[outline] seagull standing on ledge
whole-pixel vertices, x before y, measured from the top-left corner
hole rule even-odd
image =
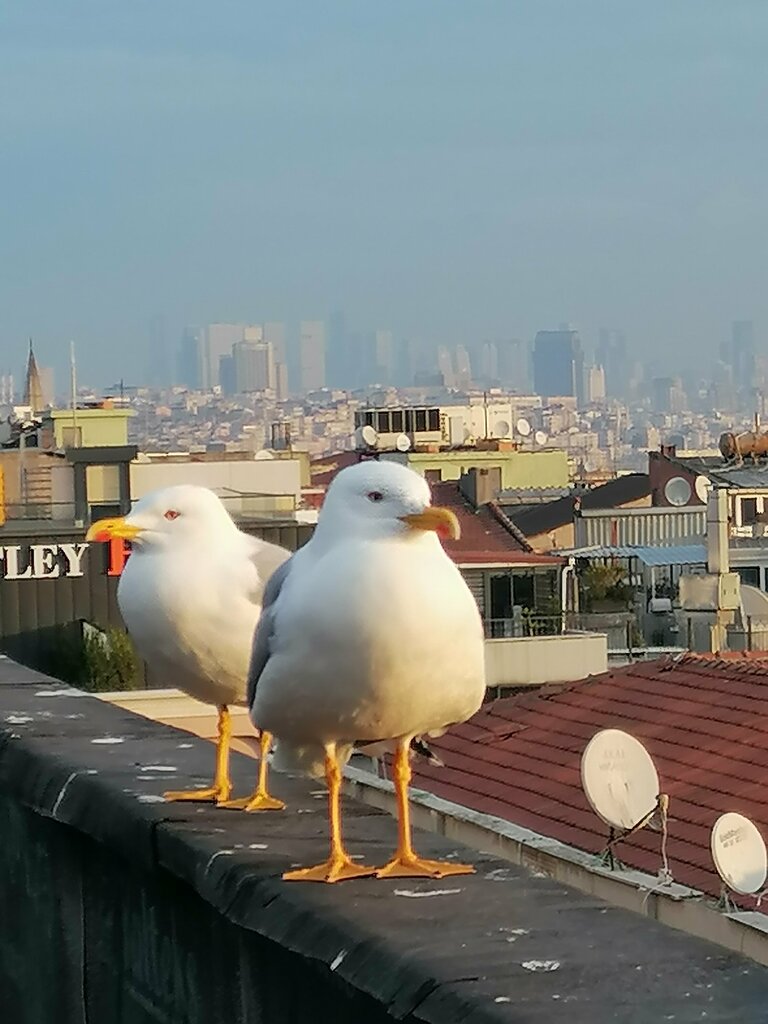
[[[275,572],[266,591],[251,662],[248,697],[252,719],[275,735],[274,769],[299,770],[326,777],[329,794],[330,856],[322,865],[285,874],[287,879],[331,882],[373,874],[382,877],[438,877],[472,872],[471,866],[422,859],[412,849],[408,796],[411,742],[419,737],[440,734],[453,724],[464,721],[479,709],[485,693],[483,630],[476,602],[459,572],[440,544],[437,536],[458,537],[458,522],[451,511],[431,506],[429,487],[422,477],[397,463],[368,461],[342,470],[330,485],[312,540]],[[394,778],[398,807],[399,839],[396,855],[380,870],[354,864],[342,844],[340,817],[341,768],[355,748],[372,751],[395,749]]]
[[[229,705],[244,703],[252,637],[260,615],[265,584],[274,571],[290,556],[285,549],[239,532],[219,498],[205,487],[180,485],[159,490],[141,499],[127,517],[100,520],[89,529],[85,541],[123,539],[131,542],[132,551],[119,580],[117,599],[121,614],[137,651],[157,677],[171,681],[195,699],[219,707],[215,779],[208,789],[167,792],[166,800],[213,801],[219,805],[254,810],[282,809],[283,804],[269,795],[266,786],[267,756],[272,740],[267,732],[260,732],[261,759],[258,786],[250,799],[230,801],[232,787],[229,769],[231,722]]]

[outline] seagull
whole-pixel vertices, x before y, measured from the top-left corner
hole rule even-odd
[[[137,651],[157,676],[170,680],[195,699],[218,707],[218,729],[215,778],[210,788],[164,793],[168,801],[210,801],[222,806],[250,811],[283,809],[283,804],[269,795],[266,784],[267,756],[272,742],[269,734],[260,729],[261,759],[257,789],[249,799],[230,800],[232,788],[229,770],[231,727],[230,705],[244,704],[252,638],[260,613],[265,584],[274,571],[290,557],[288,551],[239,531],[218,497],[205,487],[178,484],[154,492],[141,499],[126,517],[104,519],[90,526],[85,541],[121,539],[131,542],[132,550],[118,584],[117,599],[120,612]]]
[[[485,693],[484,636],[476,601],[437,537],[458,538],[458,521],[450,510],[431,506],[429,486],[421,476],[396,462],[367,461],[341,470],[330,485],[312,539],[277,570],[265,590],[263,611],[254,638],[247,697],[252,719],[275,736],[274,769],[325,776],[329,794],[330,854],[324,864],[286,873],[285,879],[332,882],[374,874],[378,877],[439,877],[473,872],[472,866],[422,859],[413,850],[409,812],[410,752],[429,750],[423,737],[439,735],[452,725],[466,720],[480,708]],[[394,777],[398,814],[398,848],[393,858],[379,870],[353,863],[342,842],[340,802],[341,769],[356,748],[372,755],[394,750]]]

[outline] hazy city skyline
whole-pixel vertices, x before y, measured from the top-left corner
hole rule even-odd
[[[596,345],[600,326],[620,327],[638,356],[662,359],[679,343],[672,372],[701,349],[713,360],[736,320],[753,320],[758,344],[768,313],[762,278],[767,233],[762,177],[766,148],[760,116],[768,78],[762,51],[768,8],[757,0],[652,2],[637,8],[594,0],[467,3],[395,0],[384,7],[331,0],[324,5],[288,1],[276,7],[239,2],[89,3],[74,0],[65,9],[49,1],[15,6],[0,13],[4,206],[0,287],[1,365],[17,373],[30,334],[41,363],[64,379],[70,337],[93,383],[141,382],[160,331],[171,359],[188,324],[323,321],[338,307],[360,331],[383,329],[449,346],[535,334],[570,321],[588,346]]]

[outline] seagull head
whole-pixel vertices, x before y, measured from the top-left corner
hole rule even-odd
[[[218,540],[238,531],[220,499],[208,488],[190,485],[177,485],[155,491],[142,498],[127,516],[103,519],[93,524],[86,533],[86,541],[108,541],[114,539],[127,540],[139,550],[143,548],[154,550],[192,544],[202,545],[209,543],[212,535]]]
[[[336,475],[327,492],[318,523],[318,531],[344,536],[384,537],[428,532],[435,533],[443,539],[459,539],[459,522],[449,509],[432,506],[429,487],[425,479],[415,472],[395,462],[369,460],[343,469]]]

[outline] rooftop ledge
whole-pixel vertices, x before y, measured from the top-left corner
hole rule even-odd
[[[544,868],[549,857],[583,871],[575,852],[498,820],[493,833],[482,818],[459,808],[454,817],[427,793],[414,794],[418,810],[447,833],[418,833],[417,847],[428,856],[455,856],[475,862],[477,875],[438,881],[354,881],[335,886],[285,883],[280,874],[293,865],[319,860],[326,852],[325,800],[320,786],[295,778],[274,775],[272,788],[289,804],[286,813],[259,816],[161,800],[163,789],[208,782],[213,753],[208,741],[82,693],[2,658],[0,670],[0,908],[9,940],[0,938],[0,987],[10,997],[17,1024],[47,1024],[52,1019],[137,1020],[114,1007],[154,1006],[153,1019],[175,1023],[208,1020],[376,1024],[387,1021],[453,1024],[624,1021],[758,1020],[768,998],[768,969],[732,952],[579,891]],[[371,799],[389,800],[388,785],[350,768],[350,784],[370,802],[345,799],[346,838],[353,853],[381,864],[394,847],[395,823]],[[452,822],[481,830],[497,855],[472,852],[458,842]],[[235,754],[232,773],[239,794],[252,789],[254,760]],[[85,1007],[77,1018],[61,1010],[64,995]],[[526,852],[520,864],[509,863],[510,842]],[[35,1014],[50,990],[60,1000]],[[63,883],[68,872],[77,872],[78,886]],[[671,894],[685,907],[694,894]],[[61,976],[73,981],[62,997]]]

